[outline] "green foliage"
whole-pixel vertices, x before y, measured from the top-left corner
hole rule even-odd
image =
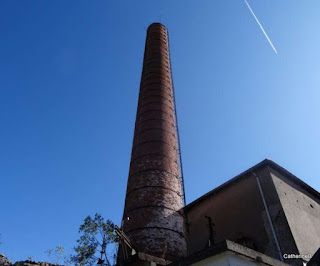
[[[84,223],[80,225],[79,232],[81,235],[77,241],[78,245],[74,249],[76,254],[71,257],[71,261],[77,265],[96,265],[100,254],[99,253],[102,249],[106,249],[109,244],[117,243],[117,237],[115,233],[115,226],[112,221],[104,219],[100,214],[96,213],[93,219],[89,216],[85,218]],[[111,265],[107,256],[103,258],[105,261],[105,265]],[[105,243],[103,246],[103,238]]]

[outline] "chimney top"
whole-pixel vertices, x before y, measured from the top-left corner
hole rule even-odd
[[[148,30],[152,28],[155,28],[162,27],[166,29],[166,27],[162,24],[158,22],[153,22],[155,23],[150,24],[148,28]]]

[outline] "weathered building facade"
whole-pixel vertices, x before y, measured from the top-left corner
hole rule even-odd
[[[293,265],[302,265],[303,261],[307,262],[315,253],[320,246],[320,200],[319,193],[289,172],[270,160],[265,160],[255,166],[196,200],[185,208],[188,217],[190,234],[187,234],[188,253],[192,254],[208,247],[209,234],[207,217],[211,217],[214,224],[214,243],[218,243],[227,239],[238,243],[283,262]],[[295,254],[306,255],[304,259],[289,258],[283,254]]]

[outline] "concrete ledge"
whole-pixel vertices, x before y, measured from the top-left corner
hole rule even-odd
[[[174,262],[169,265],[174,266],[182,266],[189,265],[220,254],[227,251],[231,252],[237,255],[241,255],[259,263],[263,263],[267,265],[274,266],[287,266],[289,265],[278,260],[258,252],[236,243],[229,240],[225,240],[225,241],[213,246],[198,252],[192,254],[178,261]]]
[[[157,257],[144,253],[138,252],[138,253],[132,256],[127,260],[122,263],[116,265],[119,266],[125,265],[138,266],[150,266],[163,265],[167,265],[171,263],[170,261],[167,261],[161,258]]]

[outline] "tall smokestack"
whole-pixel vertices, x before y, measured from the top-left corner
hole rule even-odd
[[[127,188],[123,221],[123,230],[137,250],[145,253],[172,261],[179,259],[186,254],[182,192],[181,182],[179,176],[179,166],[174,101],[174,96],[171,75],[167,29],[161,23],[153,23],[148,27],[144,56],[143,69],[141,78],[140,89],[131,159]]]

